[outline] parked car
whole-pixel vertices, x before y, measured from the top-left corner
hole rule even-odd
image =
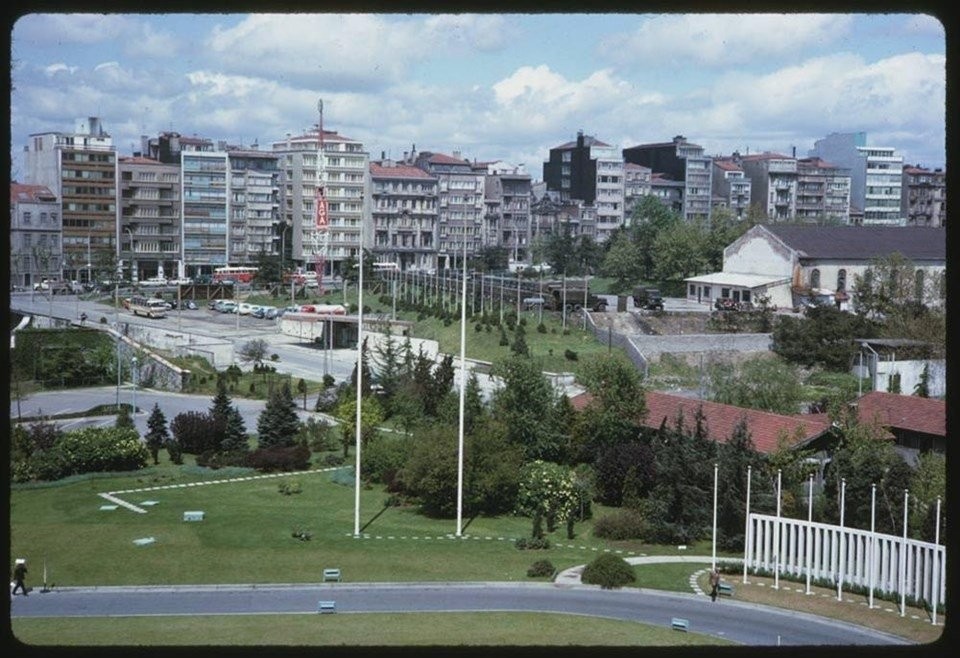
[[[236,313],[238,308],[238,304],[236,302],[228,300],[223,300],[220,305],[218,310],[222,313]]]
[[[267,319],[275,319],[281,317],[283,314],[283,309],[279,309],[275,307],[267,307],[264,316]]]

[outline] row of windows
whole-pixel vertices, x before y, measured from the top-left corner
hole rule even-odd
[[[50,213],[44,212],[39,212],[39,224],[47,224],[49,219],[50,223],[57,223],[59,216],[57,212],[50,211]],[[28,225],[32,224],[32,211],[24,211],[21,215],[21,220],[24,225]]]

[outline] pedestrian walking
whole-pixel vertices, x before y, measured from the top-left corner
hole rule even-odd
[[[28,591],[24,581],[27,573],[26,559],[18,558],[16,561],[14,569],[14,576],[15,584],[11,595],[16,595],[18,589],[21,589],[24,596],[28,596]]]
[[[709,580],[711,587],[711,591],[710,596],[712,601],[716,601],[718,596],[719,591],[720,579],[720,575],[719,570],[715,568],[711,571]]]

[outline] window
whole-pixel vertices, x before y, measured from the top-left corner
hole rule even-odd
[[[819,269],[813,269],[810,274],[810,288],[820,288],[820,273]]]
[[[846,269],[839,269],[837,276],[837,283],[836,287],[837,291],[845,291],[846,285]]]
[[[695,285],[691,284],[690,283],[688,291],[688,295],[692,297],[696,294],[696,289]]]
[[[923,301],[924,295],[925,271],[918,269],[915,274],[915,288],[914,293],[916,301]]]
[[[23,224],[27,225],[31,224],[31,212],[29,211],[24,211],[22,216],[23,222]]]
[[[730,288],[721,288],[721,298],[729,298],[730,296]]]

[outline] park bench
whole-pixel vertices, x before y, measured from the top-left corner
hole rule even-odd
[[[718,586],[718,595],[732,597],[735,591],[733,586],[727,583],[721,582]]]
[[[339,568],[325,568],[323,571],[323,581],[326,582],[332,582],[330,581],[341,582],[341,572]]]
[[[680,618],[672,618],[671,625],[674,630],[683,631],[685,632],[688,631],[689,623],[687,619]]]
[[[335,601],[325,600],[320,600],[318,603],[318,613],[323,614],[328,614],[335,613],[336,610]]]

